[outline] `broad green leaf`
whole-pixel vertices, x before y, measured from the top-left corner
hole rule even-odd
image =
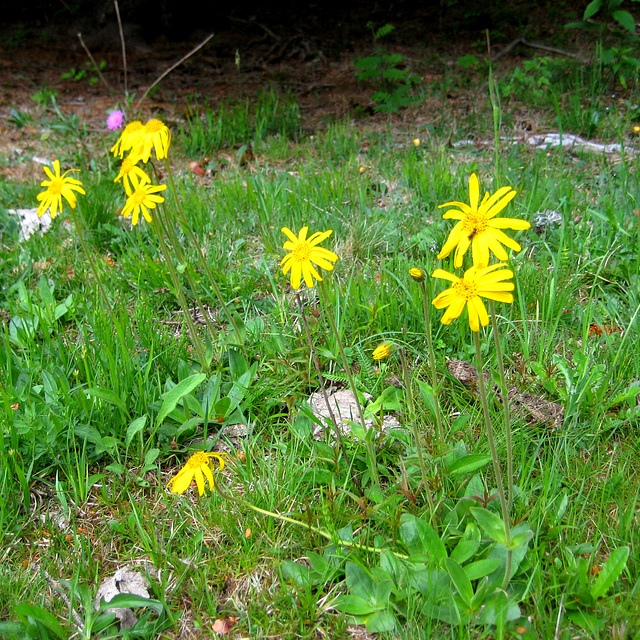
[[[88,396],[99,398],[116,406],[126,412],[127,408],[125,403],[119,395],[110,389],[95,387],[86,389],[85,392]]]
[[[203,372],[198,374],[194,374],[182,380],[174,387],[170,391],[166,393],[156,420],[156,425],[159,426],[171,411],[175,409],[179,401],[185,396],[193,391],[197,386],[201,384],[206,377]]]
[[[503,520],[496,514],[484,508],[477,507],[469,509],[474,518],[475,517],[483,531],[491,538],[497,542],[506,546],[506,541],[505,526]]]
[[[99,612],[112,608],[123,608],[148,607],[160,615],[164,610],[164,606],[160,601],[132,594],[120,593],[112,598],[108,603],[102,599],[98,608]]]
[[[310,567],[290,560],[284,560],[281,566],[282,575],[284,579],[295,583],[296,587],[306,589],[320,583],[318,581],[319,576],[312,571]]]
[[[590,592],[594,599],[604,596],[613,585],[626,566],[630,550],[628,546],[620,547],[611,552],[609,558],[602,568],[599,575]]]
[[[453,475],[456,474],[469,473],[473,472],[489,463],[491,459],[490,455],[482,454],[470,454],[462,457],[453,462],[448,469],[449,473]]]
[[[345,569],[346,584],[351,594],[358,597],[366,600],[369,602],[376,602],[376,584],[372,578],[366,570],[358,564],[351,562],[347,562]],[[375,606],[371,611],[376,610]]]
[[[470,581],[471,580],[477,580],[490,574],[503,564],[499,558],[486,558],[464,565],[463,569]]]
[[[468,522],[463,535],[456,546],[452,551],[450,555],[451,559],[455,560],[458,564],[462,564],[469,560],[477,551],[481,542],[481,534],[477,525],[472,522]]]
[[[460,566],[459,564],[450,558],[446,558],[444,562],[445,563],[445,567],[458,594],[467,606],[469,608],[474,594],[471,582],[464,570]]]
[[[393,612],[388,610],[381,611],[377,611],[368,616],[365,621],[366,628],[367,632],[372,633],[392,632],[397,627],[397,619]]]
[[[447,556],[447,552],[444,544],[431,525],[425,520],[417,518],[414,515],[405,513],[401,518],[400,533],[401,538],[406,547],[410,555],[428,555],[436,565],[441,565],[443,561]]]
[[[143,430],[146,425],[147,419],[147,414],[139,417],[132,421],[126,431],[125,438],[125,447],[128,447],[132,440],[136,434]]]
[[[598,618],[591,614],[583,610],[568,610],[567,614],[570,620],[576,625],[597,637],[600,637],[599,631],[604,627],[605,621],[604,619]]]
[[[368,600],[359,596],[351,595],[344,595],[339,597],[335,606],[344,613],[355,616],[366,616],[379,610],[379,608]]]
[[[532,530],[528,529],[529,530],[522,531],[512,536],[512,544],[507,548],[513,551],[518,549],[522,546],[526,546],[533,536],[534,535]]]
[[[612,12],[612,16],[622,27],[628,31],[633,35],[635,34],[636,26],[635,21],[632,15],[628,12],[624,10],[619,10]]]
[[[587,6],[584,12],[583,16],[583,20],[587,20],[595,15],[601,9],[602,5],[602,0],[592,0]]]
[[[38,606],[30,604],[22,604],[15,607],[14,612],[20,616],[29,617],[36,621],[43,626],[57,638],[63,640],[67,638],[69,634],[63,629],[55,617],[47,611]]]

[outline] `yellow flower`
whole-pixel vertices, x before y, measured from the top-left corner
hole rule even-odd
[[[215,453],[197,452],[191,456],[185,465],[172,479],[169,483],[171,492],[182,494],[188,489],[195,477],[199,495],[204,494],[205,484],[205,478],[208,480],[210,489],[213,490],[214,484],[211,465],[210,458],[216,458],[219,463],[219,470],[222,471],[224,467],[224,459],[223,454]]]
[[[82,194],[86,194],[82,187],[82,182],[76,179],[66,176],[71,171],[78,171],[71,169],[60,175],[60,162],[56,159],[53,164],[54,173],[46,165],[43,169],[50,180],[45,180],[40,184],[47,189],[36,196],[40,203],[38,207],[37,214],[41,217],[47,209],[51,209],[50,214],[53,219],[58,211],[62,212],[62,196],[66,199],[71,208],[75,208],[77,201],[75,191]]]
[[[455,206],[459,209],[450,209],[442,217],[460,220],[452,230],[445,244],[436,258],[440,259],[447,257],[455,247],[454,265],[457,269],[462,265],[463,257],[470,245],[472,246],[473,263],[477,266],[489,265],[489,250],[501,261],[507,260],[508,256],[502,245],[519,252],[522,247],[500,229],[522,230],[531,227],[529,222],[519,219],[494,217],[513,199],[517,192],[510,187],[502,187],[492,195],[487,192],[479,205],[479,185],[477,175],[472,173],[469,184],[470,205],[460,202],[448,202],[439,207]]]
[[[445,279],[451,281],[453,286],[439,294],[431,303],[438,309],[449,307],[440,321],[447,326],[454,319],[460,316],[466,305],[468,312],[469,323],[472,331],[479,332],[479,325],[488,326],[489,320],[487,312],[481,297],[501,302],[513,303],[513,295],[507,292],[513,291],[514,283],[504,281],[513,277],[513,272],[508,269],[501,269],[506,263],[498,263],[487,267],[472,266],[461,278],[441,269],[435,270],[431,277]]]
[[[421,142],[419,138],[417,138],[413,140],[413,145],[417,147],[420,146]]]
[[[134,153],[138,159],[142,160],[144,163],[148,162],[152,149],[155,149],[155,153],[158,160],[167,157],[168,151],[171,141],[171,133],[167,126],[161,121],[157,119],[152,119],[145,124],[138,147],[134,147]]]
[[[422,270],[418,268],[414,267],[409,270],[410,275],[416,282],[420,283],[424,281],[425,279],[425,272]]]
[[[388,343],[383,343],[374,349],[371,357],[375,360],[381,360],[387,358],[391,354],[393,350],[393,346]]]
[[[150,179],[143,169],[136,165],[137,161],[133,153],[123,160],[120,171],[114,182],[118,182],[122,179],[126,190],[128,185],[131,186],[131,180],[132,176],[136,176],[141,184],[149,183]]]
[[[125,151],[129,150],[140,144],[144,130],[144,125],[142,125],[141,121],[135,121],[128,124],[113,147],[111,148],[111,152],[116,156],[123,157]]]
[[[125,184],[125,188],[128,198],[124,208],[121,213],[125,218],[132,214],[132,224],[136,226],[141,211],[147,221],[152,222],[151,216],[148,210],[156,207],[157,203],[164,203],[164,197],[155,194],[158,192],[166,189],[166,185],[153,185],[140,182],[136,175],[131,175],[131,184]]]
[[[280,230],[290,239],[282,246],[291,252],[284,257],[280,264],[285,275],[291,270],[291,286],[296,290],[300,288],[302,276],[306,285],[311,288],[314,286],[314,278],[322,282],[322,278],[313,266],[314,264],[326,270],[333,270],[333,262],[338,261],[338,256],[334,253],[317,245],[331,235],[332,229],[325,232],[317,232],[307,239],[308,226],[304,226],[297,237],[286,227]]]

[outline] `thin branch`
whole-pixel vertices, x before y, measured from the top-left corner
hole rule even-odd
[[[119,10],[118,0],[114,0],[116,14],[119,30],[121,42],[122,50],[122,54],[124,74],[124,85],[125,99],[128,94],[128,80],[127,61],[125,43],[124,33]]]
[[[84,49],[92,64],[100,79],[105,86],[109,92],[114,93],[114,90],[103,75],[100,70],[93,56],[86,45],[84,41],[80,32],[78,32],[77,35],[83,48]]]
[[[135,109],[138,109],[140,105],[154,87],[171,72],[206,44],[212,38],[214,34],[209,34],[209,36],[181,59],[161,74],[145,92],[135,105]]]
[[[561,55],[567,56],[575,59],[579,59],[579,56],[573,53],[563,49],[547,45],[541,43],[531,42],[521,36],[508,44],[495,55],[490,57],[490,61],[494,62],[510,52],[519,44]]]

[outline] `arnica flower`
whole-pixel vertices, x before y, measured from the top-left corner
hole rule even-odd
[[[438,295],[431,303],[438,309],[448,307],[441,320],[442,324],[449,325],[453,319],[458,318],[466,306],[468,310],[469,325],[472,331],[479,332],[480,325],[488,326],[489,318],[481,297],[501,302],[513,303],[513,295],[507,292],[513,291],[514,283],[505,281],[513,277],[513,272],[508,269],[501,269],[507,265],[501,262],[487,267],[481,267],[473,266],[465,272],[462,279],[442,269],[435,270],[431,277],[445,279],[451,281],[453,285]]]
[[[167,126],[161,121],[156,119],[152,119],[145,124],[139,145],[133,149],[135,155],[145,163],[148,162],[152,150],[155,149],[156,158],[160,160],[167,157],[168,152],[171,141],[171,133]]]
[[[419,283],[422,283],[425,279],[425,272],[421,269],[414,267],[409,270],[409,273],[413,280],[414,280]]]
[[[489,250],[500,260],[507,260],[508,256],[502,245],[519,252],[522,247],[500,229],[524,230],[530,228],[530,223],[520,219],[495,217],[512,200],[517,192],[510,187],[502,187],[492,195],[486,193],[481,203],[479,203],[479,182],[475,173],[470,178],[469,187],[470,205],[460,202],[448,202],[439,207],[455,206],[459,209],[451,209],[444,214],[442,218],[459,220],[450,233],[448,239],[437,257],[439,259],[446,258],[455,247],[454,266],[458,269],[462,264],[464,255],[471,244],[473,262],[475,266],[489,265]]]
[[[338,261],[338,256],[334,253],[317,245],[332,234],[332,230],[317,232],[307,239],[308,226],[304,226],[297,237],[286,227],[280,230],[290,239],[282,246],[291,252],[285,256],[281,262],[281,266],[285,275],[291,270],[291,285],[296,291],[300,288],[302,277],[306,284],[311,289],[314,285],[314,280],[323,281],[321,277],[314,267],[314,264],[329,271],[333,269],[333,262]]]
[[[132,153],[128,156],[123,161],[118,175],[113,182],[118,182],[122,180],[126,191],[127,185],[131,185],[132,176],[136,176],[141,184],[149,183],[151,181],[148,175],[136,163],[136,159]]]
[[[115,110],[108,114],[106,122],[107,128],[113,131],[117,130],[121,127],[123,122],[124,114],[121,110]]]
[[[215,458],[219,464],[219,470],[222,471],[225,464],[223,454],[215,453],[197,452],[191,456],[185,465],[172,479],[169,483],[171,493],[183,494],[189,487],[195,477],[199,495],[204,494],[205,484],[205,478],[208,480],[210,489],[213,490],[214,486],[214,481],[210,459]]]
[[[157,204],[164,202],[164,198],[156,193],[166,189],[166,185],[153,185],[146,183],[140,182],[135,175],[131,175],[131,184],[125,184],[125,188],[128,198],[124,208],[121,213],[125,218],[132,214],[132,224],[135,226],[138,222],[140,211],[148,222],[153,222],[149,210],[155,208]]]
[[[371,357],[375,360],[382,360],[387,358],[393,351],[393,346],[389,343],[383,343],[374,349]]]
[[[139,145],[145,128],[141,121],[135,121],[128,124],[123,131],[115,144],[110,150],[114,156],[118,156],[122,158],[125,152]]]
[[[77,201],[75,191],[82,194],[87,194],[82,187],[82,182],[76,179],[66,176],[71,171],[78,171],[71,169],[60,175],[60,162],[56,159],[53,164],[54,173],[46,165],[43,169],[50,180],[45,180],[40,184],[47,189],[36,196],[40,202],[37,213],[40,218],[48,208],[52,209],[50,211],[51,218],[54,218],[58,211],[62,212],[62,196],[66,199],[71,208],[75,208]]]

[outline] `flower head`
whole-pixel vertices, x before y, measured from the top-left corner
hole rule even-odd
[[[480,325],[487,326],[489,322],[488,314],[481,297],[497,301],[509,303],[513,302],[513,295],[507,292],[513,291],[514,283],[505,281],[513,277],[513,271],[501,268],[507,265],[501,262],[487,267],[472,266],[461,278],[441,269],[435,270],[431,277],[445,279],[451,281],[453,285],[438,295],[431,303],[438,309],[449,307],[440,321],[447,326],[454,319],[460,316],[466,305],[468,310],[469,324],[472,331],[478,332]]]
[[[213,490],[214,484],[210,459],[214,458],[218,461],[220,472],[224,467],[224,459],[223,454],[215,453],[197,452],[190,457],[184,466],[172,479],[169,483],[171,492],[182,494],[188,489],[195,477],[199,495],[204,494],[205,484],[205,478],[208,480],[210,489]]]
[[[107,128],[113,131],[117,130],[121,127],[123,122],[124,114],[121,110],[115,110],[108,114],[106,122]]]
[[[314,285],[314,280],[323,281],[321,277],[314,267],[316,265],[327,270],[333,270],[333,262],[338,261],[338,256],[334,253],[317,245],[331,235],[332,230],[317,232],[307,239],[308,226],[304,226],[296,237],[291,230],[285,227],[280,230],[290,239],[282,246],[291,252],[284,257],[280,264],[285,275],[291,270],[291,286],[296,290],[300,288],[302,277],[306,284],[311,289]]]
[[[459,208],[447,211],[442,217],[459,220],[450,233],[448,239],[436,258],[441,259],[447,257],[455,247],[454,265],[457,269],[462,265],[463,257],[471,244],[473,261],[475,266],[489,265],[489,250],[501,261],[507,260],[508,256],[502,244],[516,251],[521,251],[521,246],[501,230],[504,229],[522,230],[530,228],[530,223],[521,219],[505,218],[494,218],[516,196],[516,191],[509,187],[502,187],[492,195],[486,193],[483,200],[479,203],[479,183],[476,174],[472,174],[469,183],[470,205],[460,202],[448,202],[439,207],[454,206]]]
[[[123,131],[115,144],[111,149],[111,152],[116,156],[123,157],[125,151],[129,150],[140,144],[144,130],[144,125],[139,121],[135,121],[128,124]]]
[[[417,138],[413,140],[413,145],[416,147],[420,146],[421,142],[422,141],[418,138]]]
[[[153,222],[149,210],[155,208],[157,204],[164,202],[164,198],[156,193],[166,189],[166,185],[153,185],[146,183],[140,181],[136,175],[130,175],[130,183],[125,183],[125,188],[128,198],[124,208],[121,213],[125,218],[132,214],[132,224],[135,226],[138,222],[140,211],[148,222]]]
[[[74,191],[83,194],[87,194],[82,187],[82,182],[76,179],[66,176],[71,171],[78,171],[71,169],[60,175],[60,162],[56,159],[53,164],[54,173],[46,165],[43,169],[50,180],[45,180],[40,184],[47,189],[36,196],[40,203],[38,207],[37,214],[41,217],[46,210],[50,208],[50,212],[51,218],[54,218],[58,211],[62,211],[62,196],[66,199],[71,208],[75,208],[77,200]]]
[[[409,273],[413,280],[414,280],[419,283],[420,283],[424,282],[425,278],[425,272],[421,269],[414,267],[409,270]]]
[[[375,360],[382,360],[387,358],[393,351],[393,346],[389,343],[383,343],[374,349],[371,357]]]
[[[144,162],[148,162],[152,149],[155,149],[155,153],[158,160],[167,157],[168,151],[171,141],[171,133],[168,127],[161,121],[157,119],[153,119],[148,121],[144,127],[139,144],[134,150],[135,155]]]
[[[136,159],[132,153],[123,160],[120,171],[114,182],[118,182],[122,180],[126,190],[128,185],[131,187],[132,176],[136,176],[140,184],[150,183],[151,181],[148,175],[136,163]]]

